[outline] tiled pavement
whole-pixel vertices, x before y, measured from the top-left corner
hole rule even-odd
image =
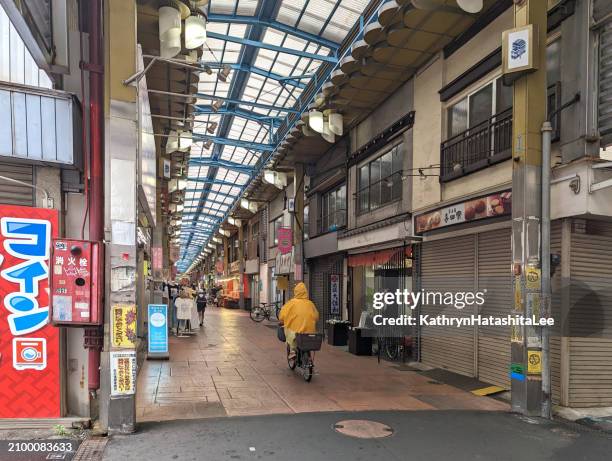
[[[274,329],[266,327],[267,320],[260,324],[253,323],[245,311],[208,308],[205,325],[196,336],[185,338],[170,337],[170,361],[145,361],[138,378],[137,407],[137,421],[151,421],[222,416],[256,415],[326,411],[396,410],[508,410],[507,404],[487,397],[479,397],[445,384],[432,384],[430,379],[412,371],[400,371],[387,362],[377,363],[376,357],[359,357],[325,344],[315,358],[316,373],[311,383],[304,382],[301,376],[287,368],[284,346],[279,343]]]

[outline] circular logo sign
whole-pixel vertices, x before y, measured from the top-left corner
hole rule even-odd
[[[152,326],[156,327],[157,328],[163,327],[165,324],[165,316],[161,313],[157,312],[157,313],[152,314],[150,319]]]

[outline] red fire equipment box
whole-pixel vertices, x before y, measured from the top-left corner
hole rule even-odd
[[[64,326],[76,326],[99,325],[103,322],[100,279],[102,257],[100,244],[96,242],[62,239],[55,239],[52,244],[51,267],[51,318],[53,324]]]

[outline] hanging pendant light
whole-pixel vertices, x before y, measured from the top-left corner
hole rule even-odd
[[[228,79],[232,69],[230,65],[226,64],[224,64],[222,69],[220,69],[217,76],[219,80],[225,83]]]
[[[218,123],[216,122],[212,122],[208,124],[206,131],[210,134],[214,134],[218,126]]]
[[[457,4],[465,11],[469,13],[479,13],[483,8],[483,0],[457,0]]]
[[[334,143],[335,141],[335,137],[334,133],[330,130],[330,127],[328,121],[324,122],[323,130],[321,134],[322,138],[326,141],[330,143]]]
[[[216,99],[212,102],[211,107],[212,109],[215,113],[219,111],[223,104],[223,100],[219,99]]]
[[[212,140],[208,139],[203,143],[203,145],[204,149],[209,150],[212,144]]]
[[[164,58],[172,58],[180,52],[181,48],[181,14],[178,9],[168,6],[159,7],[159,28],[160,50],[160,56]]]
[[[315,132],[322,133],[324,129],[324,122],[323,113],[317,110],[310,110],[308,120],[308,124]]]
[[[206,19],[201,15],[195,14],[188,17],[185,21],[185,47],[188,49],[195,49],[203,45],[206,41]]]
[[[343,135],[343,116],[338,113],[333,112],[328,115],[328,122],[330,131],[336,135],[341,136]]]

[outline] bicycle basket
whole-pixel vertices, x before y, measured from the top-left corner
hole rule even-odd
[[[320,351],[323,339],[323,334],[296,334],[297,346],[301,351]]]

